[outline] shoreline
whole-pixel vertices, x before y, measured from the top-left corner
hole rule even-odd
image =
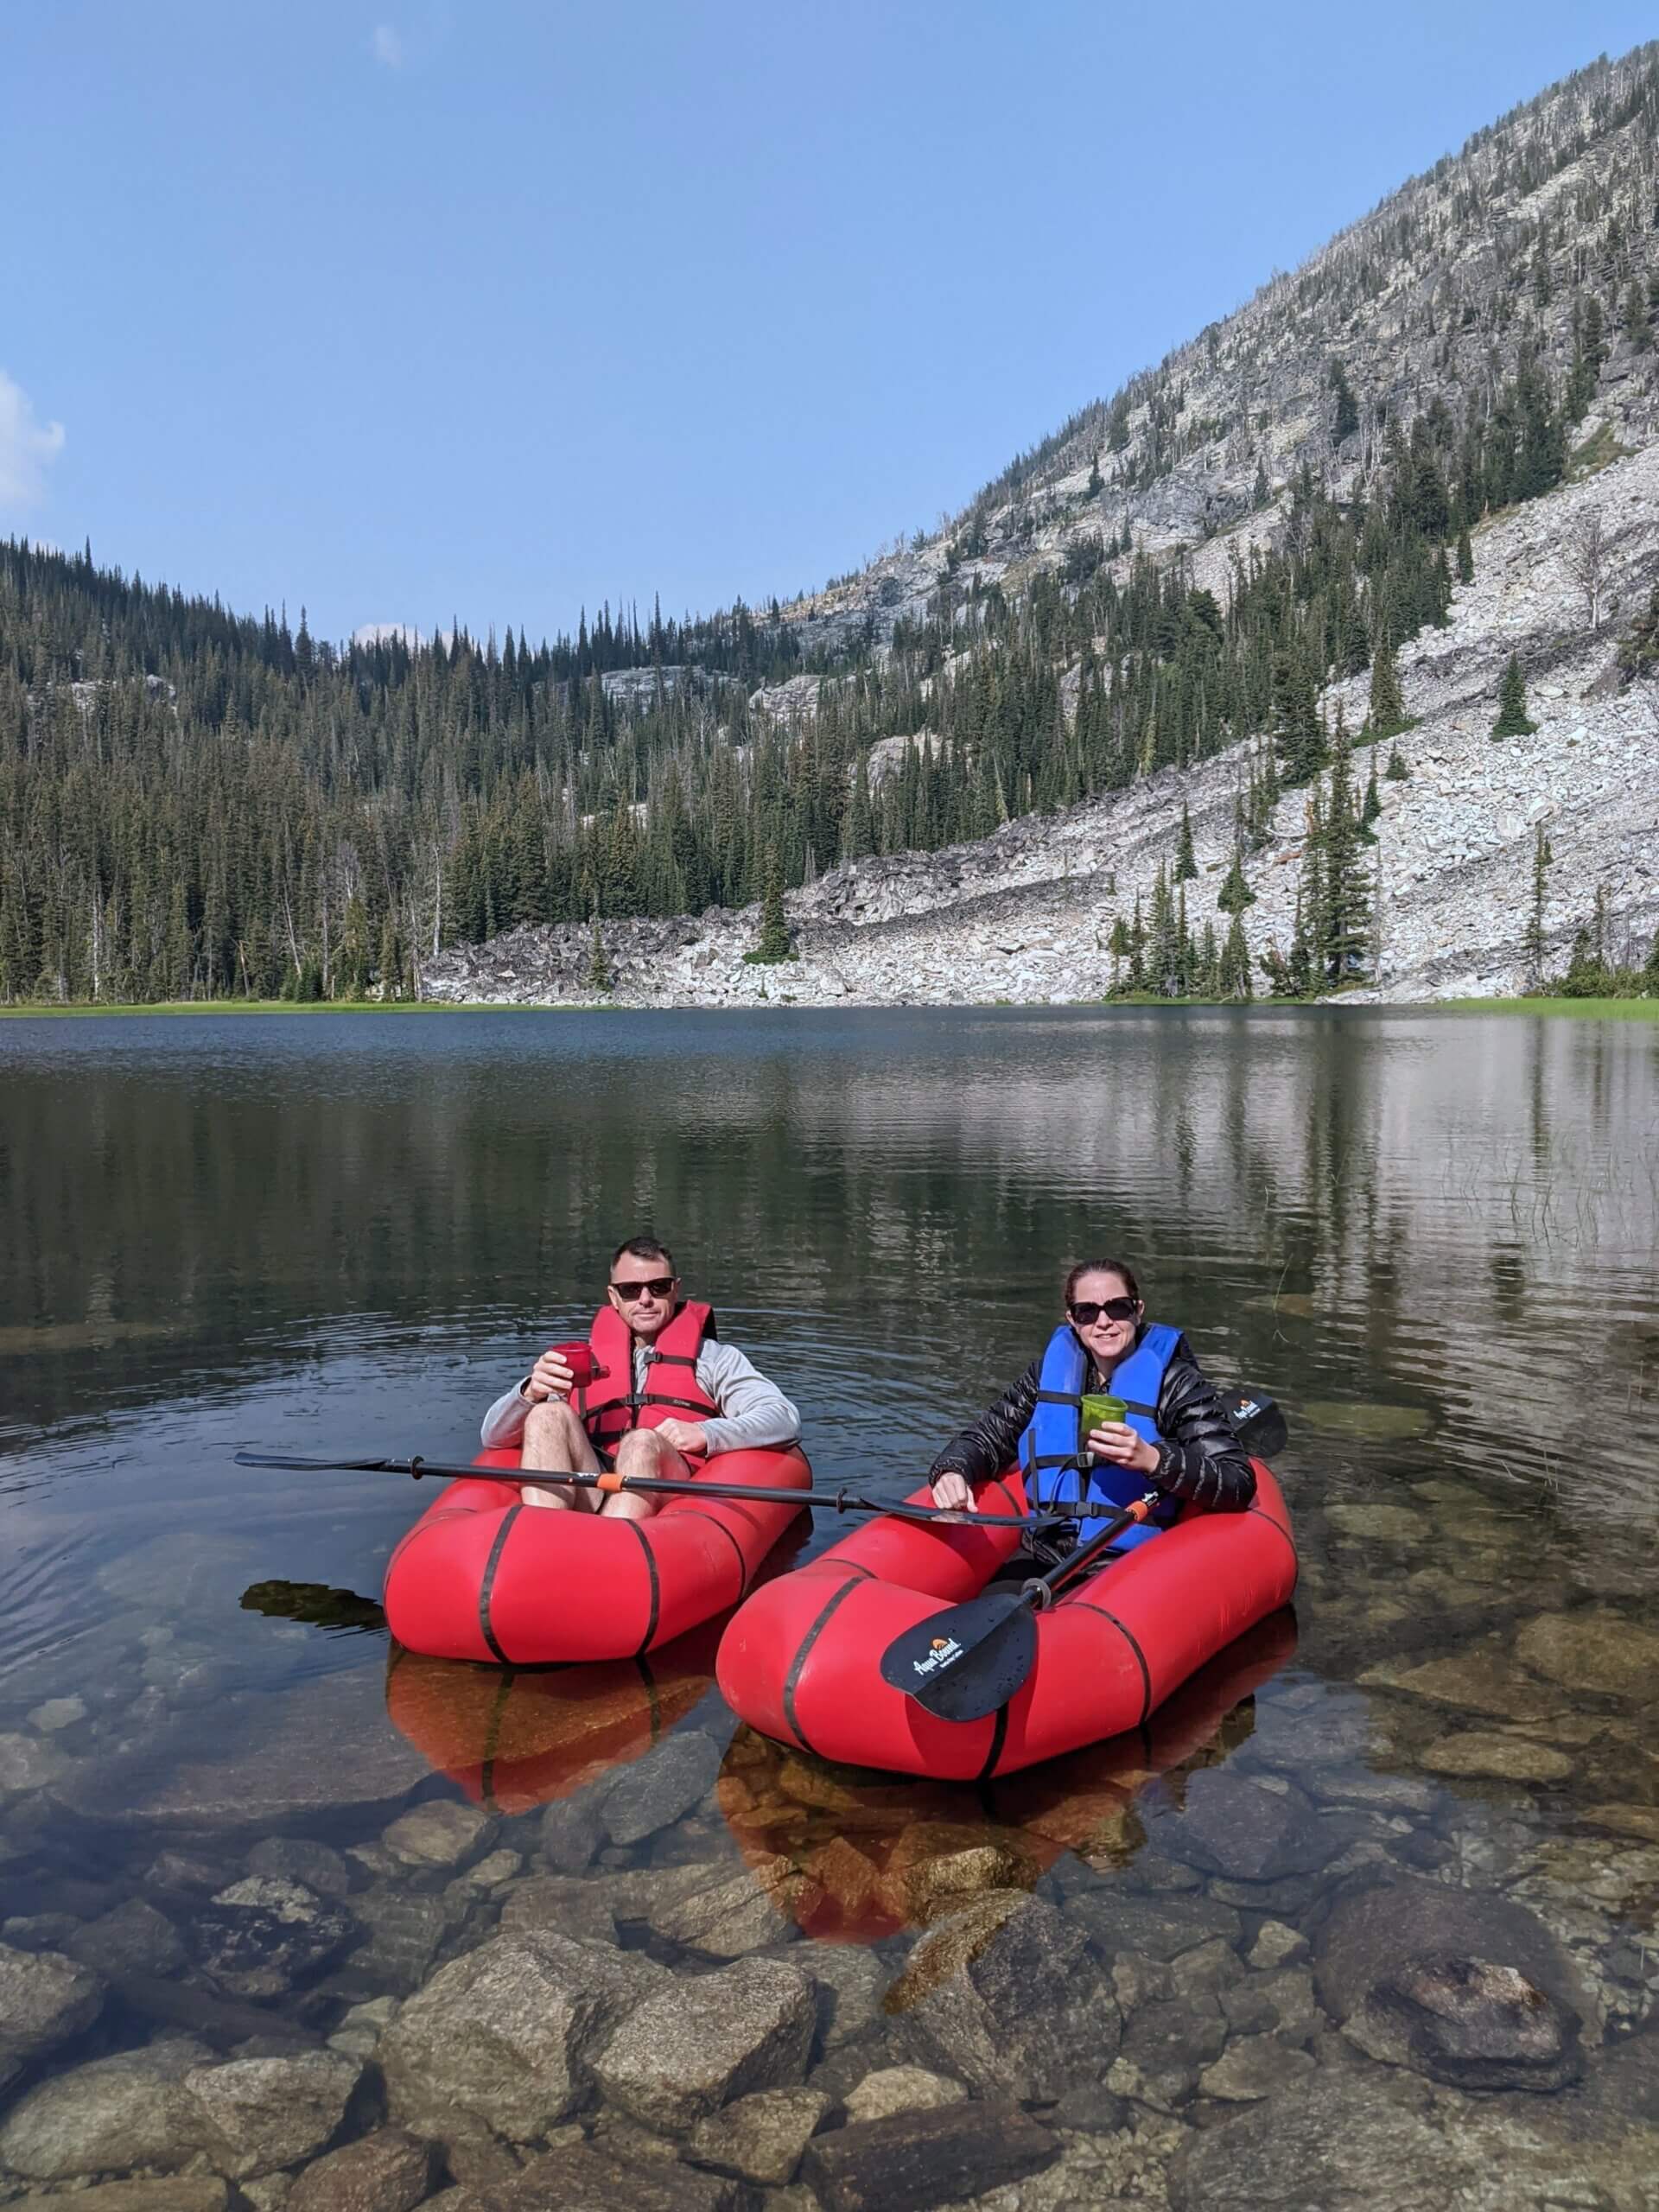
[[[99,1003],[27,1002],[0,1006],[0,1020],[155,1018],[264,1015],[308,1016],[499,1014],[502,1014],[760,1011],[761,1007],[676,1006],[646,1007],[602,1000],[534,1002],[489,1001],[255,1001],[231,999],[184,1001]],[[1144,1013],[1148,1007],[1228,1009],[1244,1014],[1351,1008],[1353,1013],[1494,1014],[1659,1020],[1659,999],[1492,997],[1351,1003],[1340,995],[1310,1001],[1128,998],[1065,1002],[1069,1012],[1122,1007]],[[803,1013],[886,1011],[881,1003],[856,1003],[841,1007],[803,1007]],[[999,1009],[1050,1007],[1053,1001],[996,1001]],[[966,1001],[929,1011],[984,1012],[982,1001]],[[769,1009],[783,1014],[791,1002],[774,1000]]]

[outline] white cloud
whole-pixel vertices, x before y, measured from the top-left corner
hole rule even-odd
[[[396,27],[387,22],[376,24],[372,33],[371,45],[374,59],[386,67],[396,70],[403,67],[405,58],[404,39]]]
[[[66,435],[61,423],[39,423],[28,394],[0,368],[0,510],[33,506],[44,499],[47,470],[63,448]]]
[[[352,644],[365,647],[400,639],[412,651],[418,650],[424,641],[421,632],[414,626],[393,622],[362,624],[352,632]]]

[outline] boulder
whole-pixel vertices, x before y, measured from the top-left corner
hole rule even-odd
[[[802,2081],[817,2014],[814,1986],[806,1975],[779,1960],[754,1958],[702,1976],[675,1979],[639,2006],[618,2030],[594,2063],[594,2072],[604,2095],[651,2127],[682,2133],[733,2098],[764,2088],[791,2086]]]
[[[351,1871],[345,1859],[329,1846],[308,1839],[276,1836],[262,1839],[247,1853],[245,1863],[249,1872],[300,1884],[320,1896],[333,1898],[345,1897],[351,1885]]]
[[[1198,1997],[1147,2003],[1134,2012],[1105,2079],[1110,2090],[1163,2113],[1171,2113],[1193,2095],[1201,2070],[1223,2052],[1227,2033],[1219,2008],[1213,1998]]]
[[[1243,1925],[1238,1911],[1209,1898],[1166,1893],[1154,1898],[1129,1894],[1113,1887],[1084,1891],[1067,1899],[1067,1918],[1081,1926],[1109,1962],[1125,1952],[1165,1962],[1217,1937],[1230,1942],[1236,1941]]]
[[[1579,2025],[1589,2017],[1590,2003],[1570,1958],[1548,1929],[1523,1905],[1499,1895],[1402,1877],[1361,1888],[1339,1898],[1316,1940],[1315,1977],[1319,2002],[1353,2042],[1374,2057],[1469,2088],[1555,2088],[1576,2073]]]
[[[377,2047],[392,2118],[416,2133],[445,2140],[457,2130],[492,2131],[512,2142],[534,2142],[585,2101],[590,2083],[589,2060],[616,2026],[665,1975],[645,1957],[543,1931],[499,1935],[439,1971],[403,2008]]]
[[[280,1994],[313,1977],[359,1933],[356,1921],[341,1904],[322,1899],[298,1882],[253,1874],[219,1892],[192,1922],[190,1934],[198,1965],[217,1983],[236,1995],[263,1998]]]
[[[171,1920],[142,1898],[134,1897],[93,1920],[82,1924],[66,1942],[65,1948],[87,1966],[117,1977],[127,1974],[171,1974],[185,1965],[185,1948]]]
[[[1516,1736],[1493,1732],[1470,1730],[1445,1735],[1425,1747],[1418,1756],[1425,1770],[1457,1778],[1488,1778],[1524,1782],[1547,1783],[1564,1780],[1573,1773],[1573,1760],[1560,1750]]]
[[[296,2177],[283,2212],[410,2212],[427,2197],[431,2183],[433,2163],[431,2146],[394,2129],[385,2127],[313,2161]]]
[[[727,1874],[709,1885],[681,1897],[666,1898],[648,1917],[653,1932],[671,1942],[719,1958],[739,1958],[779,1940],[782,1929],[790,1923],[788,1897],[801,1886],[786,1858],[776,1854],[758,1866]]]
[[[139,2167],[175,2171],[207,2146],[214,2133],[200,2106],[184,2087],[185,2076],[211,2056],[202,2044],[182,2038],[94,2061],[54,2075],[27,2093],[7,2115],[0,2130],[0,2165],[29,2180],[52,2181]]]
[[[185,2076],[184,2087],[200,2107],[230,2155],[222,2158],[215,2145],[213,2159],[240,2180],[276,2171],[321,2152],[340,2126],[363,2070],[361,2062],[332,2050],[312,2050],[283,2056],[251,2056],[196,2068]]]
[[[499,1922],[503,1933],[530,1929],[613,1943],[616,1927],[602,1882],[556,1874],[527,1877],[508,1890]]]
[[[736,2212],[748,2194],[736,2179],[690,2169],[677,2161],[626,2158],[592,2145],[569,2145],[530,2160],[519,2173],[499,2180],[471,2183],[428,2201],[443,2212]]]
[[[819,2091],[805,2088],[766,2089],[741,2098],[697,2123],[690,2140],[689,2155],[695,2163],[761,2184],[779,2186],[791,2180],[806,2145],[829,2109],[831,2099]]]
[[[543,1859],[550,1871],[575,1873],[588,1866],[604,1839],[605,1832],[595,1796],[587,1791],[547,1806],[540,1827],[540,1847]]]
[[[42,1789],[73,1768],[62,1751],[54,1744],[29,1732],[0,1732],[0,1801]]]
[[[1313,2071],[1315,2063],[1312,2056],[1268,2033],[1234,2037],[1218,2057],[1200,2073],[1197,2085],[1201,2094],[1224,2101],[1250,2102],[1275,2095],[1296,2080]]]
[[[1351,1824],[1339,1817],[1321,1818],[1299,1789],[1269,1789],[1227,1770],[1210,1770],[1189,1777],[1183,1816],[1160,1824],[1156,1840],[1170,1855],[1229,1880],[1264,1883],[1315,1872],[1337,1857],[1352,1838]]]
[[[700,1731],[678,1732],[622,1775],[605,1794],[599,1815],[612,1843],[626,1846],[640,1841],[678,1819],[708,1793],[718,1776],[722,1757],[721,1747]]]
[[[102,2009],[106,1988],[103,1978],[87,1965],[49,1950],[29,1951],[0,1942],[0,2090],[34,2059],[90,2026]]]
[[[929,2212],[929,2208],[963,2200],[980,2201],[984,2193],[1021,2180],[1052,2163],[1061,2148],[1058,2137],[1008,2101],[963,2102],[858,2122],[812,2139],[803,2161],[804,2177],[828,2212]]]
[[[894,2053],[959,2072],[983,2095],[1043,2101],[1101,2079],[1117,2046],[1122,2020],[1111,1984],[1081,1935],[1046,1901],[1013,1891],[992,1893],[932,1927],[913,1946],[902,1974],[888,1993],[883,2008],[895,2019]]]
[[[129,2179],[115,2181],[74,2192],[68,2199],[62,2193],[29,2194],[9,2204],[7,2212],[225,2212],[228,2202],[228,2184],[217,2176],[175,2176],[162,2179]]]

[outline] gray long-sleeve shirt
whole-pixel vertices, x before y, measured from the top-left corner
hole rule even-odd
[[[696,1359],[696,1377],[703,1393],[718,1405],[721,1413],[702,1424],[709,1453],[779,1446],[795,1441],[801,1431],[798,1408],[733,1345],[711,1338],[704,1342]],[[481,1435],[484,1448],[510,1448],[519,1444],[531,1406],[522,1395],[522,1382],[495,1402],[483,1420]],[[642,1357],[647,1347],[636,1342],[632,1347],[634,1389],[643,1389],[648,1368]]]

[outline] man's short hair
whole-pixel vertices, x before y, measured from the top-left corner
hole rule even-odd
[[[664,1262],[669,1274],[676,1274],[672,1255],[665,1245],[649,1234],[640,1234],[625,1240],[613,1252],[610,1264],[611,1272],[622,1256],[632,1256],[642,1260]]]

